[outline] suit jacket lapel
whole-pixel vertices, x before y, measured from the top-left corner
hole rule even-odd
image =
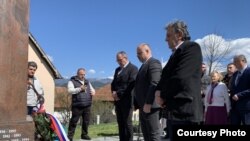
[[[178,55],[181,50],[184,46],[184,44],[187,42],[183,42],[177,49],[177,50],[174,51],[169,58],[168,62],[167,63],[164,68],[171,64],[171,63],[174,59],[176,56],[177,55]]]
[[[141,71],[145,64],[142,64],[139,70],[139,73]]]
[[[120,73],[118,73],[118,76],[124,74],[127,70],[130,64],[130,62],[126,67],[122,68],[120,69],[122,69]]]
[[[151,57],[148,61],[147,59],[147,62],[143,63],[140,68],[136,77],[137,80],[139,76],[142,75],[143,68],[144,70],[147,65],[147,63],[150,61]]]

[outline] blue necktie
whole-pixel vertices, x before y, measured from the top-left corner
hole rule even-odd
[[[240,71],[238,71],[235,82],[235,85],[238,85],[239,81],[239,80],[241,76],[242,75]]]
[[[144,63],[143,63],[140,68],[139,71],[140,72],[144,65]]]

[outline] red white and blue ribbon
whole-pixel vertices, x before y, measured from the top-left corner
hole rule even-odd
[[[51,121],[51,127],[57,135],[59,140],[60,141],[69,141],[69,140],[64,129],[62,125],[58,119],[52,115],[48,113],[46,113],[49,117]]]

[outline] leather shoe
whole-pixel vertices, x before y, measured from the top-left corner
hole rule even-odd
[[[91,140],[91,138],[87,135],[83,135],[82,134],[81,139],[87,140]]]

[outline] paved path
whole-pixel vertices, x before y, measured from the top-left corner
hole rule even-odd
[[[101,137],[92,139],[91,141],[119,141],[119,137],[118,136],[114,136],[112,137]],[[133,141],[144,141],[142,137],[141,136],[138,140],[138,137],[134,137]],[[169,141],[169,139],[163,139],[160,141]],[[79,140],[73,140],[76,141],[87,141],[85,140],[77,139]]]

